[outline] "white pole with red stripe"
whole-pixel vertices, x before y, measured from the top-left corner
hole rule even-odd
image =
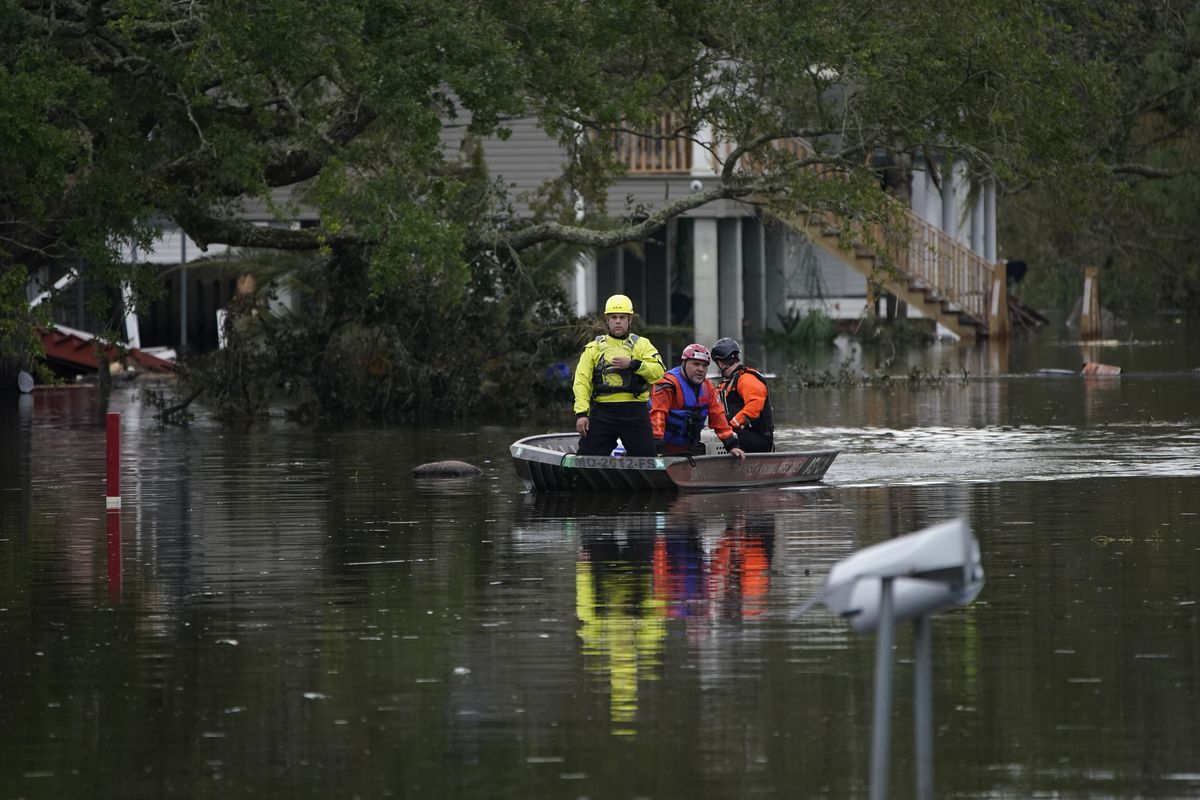
[[[120,423],[121,415],[116,412],[109,412],[106,419],[107,441],[107,474],[106,510],[119,510],[121,506],[120,485]]]
[[[120,413],[109,412],[106,417],[107,448],[106,453],[106,494],[108,586],[110,597],[116,598],[120,595],[122,579],[121,550],[121,506],[120,483]]]

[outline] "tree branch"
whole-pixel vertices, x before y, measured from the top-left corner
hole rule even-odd
[[[1166,169],[1138,163],[1113,164],[1109,168],[1113,174],[1133,175],[1149,179],[1160,179],[1180,177],[1186,175],[1196,174],[1196,170],[1186,170]]]
[[[777,186],[766,181],[740,179],[733,182],[723,182],[707,190],[690,194],[663,206],[639,222],[613,230],[595,230],[579,226],[566,225],[556,222],[545,222],[532,225],[507,233],[500,232],[490,236],[478,235],[468,237],[465,243],[469,250],[495,250],[506,248],[518,251],[549,241],[556,241],[598,248],[612,247],[627,242],[646,238],[672,218],[691,210],[720,199],[741,199],[755,193],[776,190]]]
[[[293,229],[258,226],[239,220],[218,218],[193,207],[176,209],[172,216],[188,235],[202,250],[206,250],[210,243],[219,243],[237,247],[262,248],[295,251],[312,251],[324,246],[360,243],[359,239],[352,237],[330,237],[316,229]]]
[[[276,161],[266,166],[264,176],[268,185],[274,187],[291,185],[314,177],[328,160],[329,152],[319,153],[310,150],[294,150],[283,155]],[[348,100],[347,107],[326,133],[324,137],[330,146],[330,150],[346,145],[362,134],[378,117],[373,109],[361,107]]]

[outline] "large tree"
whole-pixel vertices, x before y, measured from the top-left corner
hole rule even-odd
[[[506,119],[533,114],[569,148],[565,177],[571,189],[594,201],[614,173],[608,138],[589,133],[642,129],[665,111],[679,112],[681,138],[706,129],[751,151],[800,135],[819,146],[814,162],[853,173],[873,151],[960,150],[973,162],[1012,178],[1078,166],[1088,155],[1073,146],[1102,97],[1104,70],[1080,55],[1058,4],[814,1],[793,3],[710,0],[577,2],[573,0],[366,0],[333,3],[282,0],[242,3],[130,1],[6,0],[3,6],[0,221],[7,261],[99,255],[118,237],[136,235],[161,215],[177,220],[197,241],[292,249],[361,242],[398,268],[437,268],[475,248],[530,244],[545,238],[591,239],[575,231],[499,222],[496,203],[463,196],[464,182],[441,148],[447,126],[477,137],[504,136]],[[721,182],[671,209],[674,213],[723,196],[774,195],[798,206],[829,188],[806,180],[789,159],[759,158],[752,178],[734,172],[735,157]],[[258,230],[238,222],[237,201],[296,183],[325,214],[322,228],[304,231]],[[549,217],[572,212],[573,195],[560,192],[563,204],[546,206]]]
[[[1175,0],[1139,0],[1124,5],[1119,19],[1085,19],[1077,29],[1088,50],[1113,65],[1114,113],[1097,117],[1085,136],[1101,167],[1084,181],[1070,180],[1010,186],[1015,191],[1001,203],[1002,237],[1007,255],[1029,261],[1031,269],[1022,295],[1043,307],[1065,310],[1081,295],[1081,267],[1100,266],[1103,303],[1127,315],[1159,310],[1195,315],[1200,309],[1200,166],[1200,4]]]
[[[99,277],[116,280],[119,242],[150,239],[165,216],[204,244],[353,255],[328,259],[329,270],[361,264],[370,291],[386,292],[416,281],[443,299],[461,297],[470,285],[471,265],[556,242],[605,246],[641,238],[671,216],[724,197],[753,200],[782,215],[826,207],[851,215],[882,215],[886,207],[872,163],[883,153],[893,167],[888,182],[902,188],[914,157],[932,151],[950,154],[1008,182],[1086,171],[1097,155],[1086,147],[1090,115],[1108,112],[1108,68],[1076,39],[1076,20],[1093,14],[1092,0],[1058,2],[777,0],[255,0],[251,2],[152,0],[0,0],[0,263],[6,269],[53,261],[88,265]],[[679,126],[668,136],[727,144],[721,178],[644,218],[604,206],[605,189],[621,171],[612,149],[615,137],[644,131],[668,112]],[[507,134],[507,121],[533,115],[567,153],[561,176],[544,187],[534,218],[515,219],[501,187],[480,178],[470,144]],[[320,210],[320,226],[298,230],[249,226],[238,215],[246,199],[270,200],[278,187],[294,187],[290,197]],[[801,139],[814,149],[776,145]],[[817,180],[832,171],[846,180]],[[589,212],[577,220],[580,198]]]

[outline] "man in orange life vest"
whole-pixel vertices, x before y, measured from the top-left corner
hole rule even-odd
[[[739,446],[737,437],[727,421],[715,388],[705,376],[711,359],[708,349],[698,344],[690,344],[683,350],[680,365],[667,372],[652,392],[650,417],[657,451],[665,455],[704,453],[700,435],[707,421],[729,453],[743,460],[745,453]]]
[[[723,379],[719,390],[720,400],[730,425],[737,432],[740,444],[746,452],[770,452],[774,451],[773,438],[773,412],[765,379],[761,373],[740,363],[740,346],[733,338],[722,338],[714,344],[711,354],[721,372]]]

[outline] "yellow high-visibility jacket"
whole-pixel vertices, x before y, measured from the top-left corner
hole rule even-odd
[[[573,386],[574,398],[574,411],[577,416],[588,412],[593,402],[644,402],[648,400],[650,387],[663,377],[665,370],[660,355],[648,339],[629,333],[623,340],[604,335],[598,336],[584,347],[575,371]],[[612,356],[624,354],[632,358],[634,369],[616,370],[607,363]]]

